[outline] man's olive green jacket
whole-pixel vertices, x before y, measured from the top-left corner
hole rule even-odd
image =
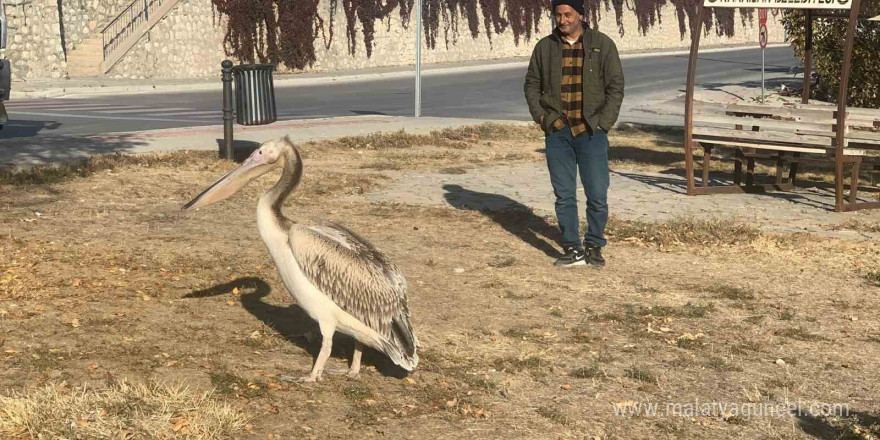
[[[624,75],[616,46],[610,38],[597,30],[585,29],[581,37],[585,53],[583,69],[583,114],[587,124],[592,131],[600,127],[606,131],[611,129],[617,120],[624,95]],[[530,113],[534,121],[540,124],[545,133],[550,133],[554,121],[563,115],[561,96],[563,43],[561,35],[555,29],[552,34],[541,39],[534,48],[525,78],[524,89]]]

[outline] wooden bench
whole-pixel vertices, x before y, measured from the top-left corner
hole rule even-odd
[[[689,164],[688,183],[694,194],[745,192],[760,192],[770,190],[789,190],[793,189],[799,163],[836,161],[837,141],[837,107],[799,104],[791,106],[778,106],[740,103],[730,104],[695,102],[693,121],[693,144],[686,151],[686,158]],[[851,182],[847,210],[880,207],[880,202],[857,203],[857,192],[860,166],[872,149],[880,153],[880,109],[847,108],[846,125],[841,161],[851,166]],[[734,185],[709,187],[709,168],[713,147],[735,148]],[[773,184],[754,185],[754,167],[756,159],[776,161],[776,176]],[[702,186],[695,186],[693,180],[693,151],[695,147],[703,148]],[[790,165],[788,180],[784,180],[783,168],[786,162]],[[746,179],[743,186],[742,172],[744,161],[747,169]]]

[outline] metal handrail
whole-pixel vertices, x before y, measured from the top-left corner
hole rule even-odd
[[[130,36],[135,33],[142,24],[147,23],[153,12],[161,6],[164,0],[135,0],[127,7],[102,30],[102,40],[103,58],[106,60],[109,54],[113,52],[118,46]]]

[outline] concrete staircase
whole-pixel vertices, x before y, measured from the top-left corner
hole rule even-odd
[[[126,8],[101,31],[83,41],[68,54],[68,76],[72,78],[104,75],[108,71],[126,55],[131,48],[178,4],[181,0],[135,0]]]
[[[68,68],[68,76],[72,78],[79,77],[93,77],[103,75],[102,64],[104,60],[103,53],[103,41],[101,33],[86,38],[71,51],[68,54],[67,60]]]

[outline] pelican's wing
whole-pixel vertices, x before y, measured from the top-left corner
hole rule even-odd
[[[336,224],[324,226],[293,225],[290,230],[289,240],[293,254],[306,277],[342,309],[384,337],[409,358],[414,358],[418,342],[411,325],[407,299],[407,284],[403,275],[387,257],[367,241],[348,229]]]

